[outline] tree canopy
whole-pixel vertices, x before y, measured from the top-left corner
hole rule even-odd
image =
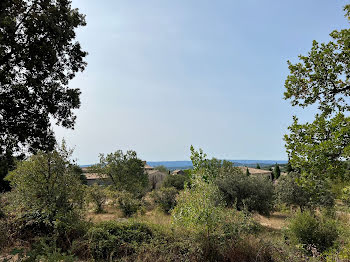
[[[86,65],[84,57],[88,54],[81,49],[80,43],[75,40],[76,35],[75,29],[86,24],[84,15],[80,14],[77,9],[72,9],[70,0],[18,0],[16,1],[1,1],[0,6],[0,158],[5,161],[5,155],[17,154],[24,151],[34,152],[38,150],[53,150],[55,143],[55,138],[51,126],[50,119],[56,120],[56,124],[68,128],[73,128],[75,120],[74,110],[80,107],[80,89],[68,87],[69,82],[79,71],[83,71]]]
[[[136,196],[140,196],[144,194],[149,184],[148,176],[144,169],[144,165],[143,161],[137,158],[137,152],[130,150],[124,154],[122,150],[117,150],[116,152],[112,153],[106,155],[100,154],[100,163],[99,163],[92,167],[93,170],[101,174],[108,175],[116,189],[122,191],[127,191],[134,194]]]
[[[288,62],[290,73],[286,80],[285,84],[286,90],[284,94],[284,99],[290,99],[293,106],[298,105],[304,107],[314,104],[318,104],[319,109],[323,112],[329,114],[335,110],[342,111],[350,111],[350,106],[346,100],[350,95],[350,84],[349,80],[350,76],[350,29],[341,30],[334,30],[330,35],[333,40],[327,43],[320,43],[313,41],[311,50],[307,56],[299,55],[300,63],[292,64],[289,60]],[[345,5],[344,10],[346,13],[345,17],[350,21],[350,5]]]
[[[339,31],[335,30],[330,34],[332,41],[325,43],[320,43],[314,41],[310,52],[305,56],[299,55],[300,62],[293,64],[288,60],[290,75],[286,78],[284,98],[291,100],[292,106],[297,106],[306,107],[314,104],[318,106],[319,112],[312,123],[300,124],[297,117],[295,115],[293,123],[289,128],[289,134],[285,136],[286,146],[291,165],[304,174],[314,179],[318,176],[334,178],[344,177],[346,172],[345,160],[349,159],[350,147],[350,118],[346,116],[350,110],[349,98],[350,94],[350,29],[344,29]],[[346,13],[345,17],[350,20],[350,5],[346,5],[344,9]]]

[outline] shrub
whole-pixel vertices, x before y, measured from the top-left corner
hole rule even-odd
[[[41,238],[36,242],[32,245],[31,249],[26,255],[26,259],[24,260],[29,262],[33,261],[52,262],[61,261],[70,262],[77,261],[77,258],[73,255],[68,252],[62,252],[62,250],[61,249],[56,247],[56,243],[51,240],[52,239],[45,238]]]
[[[107,195],[104,189],[100,186],[96,184],[92,184],[94,185],[87,187],[87,196],[88,200],[94,204],[96,213],[99,213],[103,212],[103,206],[105,203],[107,199]]]
[[[345,204],[350,205],[350,186],[346,186],[348,187],[344,187],[342,190],[342,193],[341,198]]]
[[[326,181],[315,181],[314,189],[306,188],[298,182],[301,178],[299,173],[292,172],[287,175],[280,177],[276,185],[276,192],[277,200],[281,203],[283,203],[289,206],[295,205],[300,207],[301,211],[307,208],[316,208],[321,206],[324,207],[332,207],[334,204],[334,194],[332,193],[327,185]]]
[[[116,152],[112,153],[106,155],[100,154],[100,163],[93,166],[91,168],[94,172],[107,175],[111,180],[115,188],[122,191],[126,191],[131,193],[138,197],[142,197],[147,191],[149,184],[148,176],[144,168],[144,162],[137,157],[137,152],[130,150],[125,153],[121,150],[117,150]]]
[[[153,192],[153,195],[152,193],[155,203],[157,203],[159,205],[161,209],[167,213],[175,207],[176,203],[176,197],[178,194],[178,192],[176,188],[172,187],[167,187],[169,188],[162,188],[158,190]]]
[[[69,159],[73,151],[68,150],[63,142],[62,147],[58,147],[53,151],[48,153],[40,152],[36,155],[30,157],[28,160],[18,163],[17,168],[6,177],[11,183],[12,190],[11,194],[12,198],[9,204],[10,213],[15,215],[22,227],[17,228],[17,230],[22,230],[21,235],[29,234],[34,236],[51,234],[64,234],[66,231],[58,232],[58,223],[67,224],[74,223],[81,219],[83,208],[83,196],[84,192],[83,187],[79,179],[74,173],[72,169],[72,165]]]
[[[274,188],[272,182],[268,178],[261,176],[255,176],[253,175],[247,176],[239,169],[235,167],[227,167],[220,170],[219,174],[216,178],[215,182],[219,189],[223,195],[227,205],[230,206],[235,206],[239,210],[247,209],[250,211],[256,211],[262,214],[268,215],[273,210],[274,196]]]
[[[183,190],[184,188],[185,183],[188,179],[189,178],[184,175],[179,174],[176,174],[172,175],[168,175],[163,182],[163,186],[166,187],[173,187],[177,189],[178,190]]]
[[[221,222],[222,217],[223,205],[219,190],[215,184],[207,182],[205,182],[201,175],[194,174],[191,183],[191,188],[185,188],[185,190],[180,193],[177,199],[177,204],[172,213],[175,224],[195,229],[204,230],[207,234],[209,236],[217,225]]]
[[[124,215],[124,216],[129,217],[136,213],[139,210],[141,203],[139,200],[134,197],[134,195],[128,192],[121,192],[118,198],[118,203],[119,207],[122,211]]]
[[[87,236],[88,240],[88,248],[91,255],[94,259],[100,260],[109,261],[126,256],[129,256],[136,252],[136,251],[141,244],[149,242],[152,238],[153,234],[151,228],[144,224],[136,223],[124,223],[113,221],[106,222],[103,222],[89,229]]]
[[[278,181],[276,187],[276,195],[278,202],[286,204],[287,206],[291,206],[294,205],[299,206],[302,211],[305,207],[309,207],[311,203],[310,202],[311,195],[310,192],[297,183],[297,181],[299,174],[295,173],[289,173],[288,175],[284,176],[281,177]]]
[[[335,220],[326,216],[321,214],[317,216],[308,210],[304,212],[298,212],[291,220],[288,228],[286,234],[294,243],[299,244],[310,254],[315,248],[318,252],[322,252],[332,247],[339,235],[338,229]]]

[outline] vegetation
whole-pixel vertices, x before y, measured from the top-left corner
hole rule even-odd
[[[21,0],[19,1],[2,1],[0,5],[0,26],[1,30],[0,45],[0,110],[1,114],[0,135],[0,192],[9,189],[7,184],[3,180],[9,170],[14,168],[13,157],[23,159],[22,153],[26,151],[33,152],[40,150],[53,150],[55,145],[55,138],[51,126],[50,117],[59,125],[68,128],[73,128],[75,120],[73,110],[80,107],[80,90],[76,88],[68,88],[68,82],[74,78],[76,73],[84,70],[86,63],[84,59],[87,53],[82,50],[80,44],[75,40],[76,34],[74,29],[86,25],[84,16],[76,9],[72,9],[70,1],[46,1],[42,0],[30,1]]]
[[[169,172],[171,171],[167,169],[164,165],[159,165],[161,166],[155,166],[154,169],[164,173],[167,174],[171,173]]]
[[[350,125],[349,118],[344,113],[349,111],[348,97],[350,93],[348,68],[350,60],[348,42],[350,35],[350,29],[343,29],[339,31],[335,29],[330,35],[333,40],[327,43],[320,44],[316,41],[313,41],[312,49],[307,56],[299,56],[300,62],[295,64],[288,62],[290,73],[285,83],[286,91],[284,94],[285,99],[290,99],[293,106],[297,106],[306,107],[317,103],[319,111],[312,123],[299,124],[298,118],[294,115],[294,122],[289,128],[290,134],[285,136],[287,150],[290,157],[290,161],[293,167],[301,171],[310,187],[319,180],[330,178],[331,179],[344,179],[349,175],[344,161],[349,159],[350,145],[348,136]],[[346,18],[350,19],[350,5],[345,5]]]
[[[138,159],[135,151],[128,151],[124,154],[120,149],[114,153],[107,154],[107,157],[100,153],[100,163],[91,168],[98,173],[102,174],[106,174],[111,180],[116,190],[129,192],[139,197],[145,194],[149,185],[148,176],[144,170],[144,165],[142,160]]]
[[[178,190],[183,190],[186,182],[187,181],[190,179],[185,175],[177,174],[172,174],[174,175],[169,175],[164,179],[163,184],[164,187],[173,187],[177,189]]]
[[[119,208],[121,209],[125,217],[129,217],[135,214],[140,208],[140,204],[141,204],[140,200],[136,199],[134,195],[128,192],[123,192],[119,195],[118,200]]]
[[[5,178],[11,182],[12,192],[12,198],[8,207],[11,213],[15,215],[17,220],[24,224],[25,230],[28,230],[35,234],[54,232],[66,224],[69,224],[80,218],[83,207],[84,192],[83,187],[78,177],[74,174],[69,159],[72,152],[66,149],[64,142],[61,147],[57,147],[54,151],[47,153],[39,152],[25,161],[19,163],[17,169],[12,172]]]
[[[250,211],[256,211],[262,214],[269,214],[273,210],[274,200],[274,188],[272,183],[267,177],[259,177],[251,175],[247,177],[239,168],[234,167],[221,168],[219,176],[216,178],[215,182],[222,194],[227,205],[229,206],[233,206],[239,210],[243,210],[246,209]]]
[[[154,200],[164,212],[169,213],[176,205],[176,198],[178,194],[178,190],[176,188],[172,187],[165,187],[153,192],[153,196]]]
[[[337,224],[335,220],[324,215],[316,215],[308,211],[297,213],[290,222],[290,224],[288,228],[287,235],[290,239],[296,243],[301,245],[303,249],[312,254],[314,252],[322,252],[332,247],[339,235]]]
[[[72,110],[79,107],[80,90],[68,88],[68,84],[77,72],[85,69],[85,54],[75,40],[75,28],[85,25],[84,17],[65,0],[51,1],[6,1],[0,4],[0,86],[0,120],[0,191],[11,190],[0,194],[0,260],[41,261],[253,261],[267,262],[288,261],[350,261],[350,225],[349,221],[350,185],[350,121],[346,115],[350,110],[347,99],[350,95],[349,78],[349,48],[350,30],[332,31],[333,42],[318,44],[315,40],[308,56],[300,56],[301,63],[289,64],[290,73],[285,84],[285,98],[302,107],[317,104],[319,111],[312,123],[300,124],[295,116],[285,140],[290,161],[285,166],[274,164],[272,178],[235,167],[231,162],[215,158],[209,159],[202,149],[190,148],[193,170],[185,170],[185,175],[170,175],[164,166],[155,167],[165,176],[153,176],[145,171],[143,162],[134,151],[117,151],[100,157],[100,162],[90,169],[109,178],[114,185],[106,187],[96,185],[88,186],[81,169],[71,158],[72,153],[63,142],[61,146],[56,145],[50,119],[56,120],[58,125],[70,128],[74,125],[75,117]],[[350,5],[346,5],[346,16],[350,21]],[[30,155],[22,154],[25,149]]]
[[[87,189],[87,197],[89,201],[93,203],[95,212],[98,213],[104,212],[103,211],[103,206],[105,203],[107,199],[107,195],[104,189],[100,186],[96,184],[94,184],[88,188]]]
[[[278,179],[280,177],[281,173],[279,165],[276,163],[273,170],[274,175],[274,179]]]

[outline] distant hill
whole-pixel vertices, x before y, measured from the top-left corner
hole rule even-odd
[[[153,167],[162,165],[169,169],[169,170],[182,169],[188,169],[193,167],[191,161],[147,161],[147,164]],[[281,164],[285,164],[288,162],[284,160],[229,160],[227,161],[233,162],[235,166],[241,166],[256,167],[256,166],[258,162],[261,167],[266,166],[270,166],[275,164],[276,163]]]
[[[193,167],[191,161],[147,161],[147,164],[153,167],[159,166],[162,165],[166,167],[166,168],[170,170],[181,169],[190,169]],[[235,166],[239,166],[256,167],[257,163],[259,163],[259,164],[262,168],[266,166],[271,166],[275,164],[276,163],[281,164],[285,164],[288,162],[284,160],[229,160],[227,161],[233,162]],[[90,165],[80,165],[80,167],[88,167],[92,165]]]

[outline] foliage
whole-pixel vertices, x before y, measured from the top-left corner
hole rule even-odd
[[[50,1],[38,0],[33,1],[20,0],[16,1],[1,1],[0,8],[0,26],[1,30],[0,45],[0,110],[1,114],[0,131],[0,162],[9,161],[9,167],[12,160],[7,156],[14,156],[23,151],[23,147],[31,152],[38,150],[53,150],[55,143],[54,133],[51,127],[51,119],[55,120],[56,124],[68,128],[73,128],[75,120],[73,110],[80,107],[80,89],[68,87],[69,81],[73,79],[78,71],[83,71],[86,65],[83,58],[88,54],[81,50],[80,44],[75,40],[77,28],[86,24],[84,16],[71,7],[71,1],[67,0]],[[0,172],[0,185],[7,172]]]
[[[92,184],[94,185],[87,187],[87,196],[88,200],[94,204],[96,213],[100,213],[103,212],[103,206],[105,203],[107,199],[107,195],[104,189],[100,186],[96,184]]]
[[[27,229],[32,230],[38,234],[42,232],[48,233],[66,223],[79,219],[83,206],[83,196],[84,192],[81,184],[79,180],[72,170],[72,165],[69,159],[72,151],[67,150],[63,142],[62,147],[57,147],[54,151],[47,153],[40,152],[25,161],[18,163],[18,167],[6,177],[10,182],[13,189],[11,192],[14,198],[10,203],[11,213],[15,214],[17,218],[23,220]]]
[[[331,218],[321,214],[317,216],[309,211],[297,213],[291,220],[287,230],[286,235],[290,238],[292,242],[302,245],[303,248],[310,253],[312,252],[312,249],[316,249],[318,252],[322,252],[332,247],[339,236],[339,232],[337,226],[337,222]]]
[[[8,150],[6,150],[8,151],[2,154],[0,152],[0,193],[3,192],[9,191],[10,189],[10,185],[8,181],[4,180],[4,179],[8,173],[10,171],[15,169],[16,159],[20,159],[23,158],[23,155],[18,155],[20,156],[15,157],[12,155],[12,151]]]
[[[300,178],[300,174],[291,172],[287,175],[280,178],[276,186],[276,195],[279,202],[287,204],[289,206],[295,205],[299,206],[302,211],[306,208],[316,208],[322,206],[326,207],[330,207],[334,205],[334,197],[330,190],[328,189],[325,181],[319,181],[318,186],[316,190],[312,190],[297,182]]]
[[[290,160],[289,158],[285,169],[285,171],[288,173],[295,171],[294,170],[290,162]]]
[[[178,190],[183,190],[185,185],[185,181],[186,183],[189,179],[186,175],[176,174],[172,174],[174,175],[169,175],[164,179],[163,184],[164,187],[174,187]]]
[[[157,203],[164,212],[169,213],[176,205],[176,196],[178,195],[178,191],[176,188],[172,187],[164,187],[152,193],[155,203]]]
[[[210,182],[208,183],[204,181],[201,174],[199,175],[194,175],[191,182],[191,188],[186,187],[185,190],[180,193],[177,199],[177,204],[173,210],[172,214],[175,224],[195,229],[204,230],[207,234],[209,236],[218,224],[221,222],[223,209],[223,204],[221,195],[217,186]]]
[[[344,29],[339,31],[335,30],[330,34],[332,41],[320,44],[314,40],[311,50],[307,56],[299,56],[300,62],[295,64],[288,61],[290,73],[286,80],[285,85],[286,90],[284,94],[284,99],[290,99],[293,106],[297,105],[303,107],[316,104],[321,112],[315,116],[315,120],[311,123],[299,124],[297,117],[294,116],[294,122],[289,128],[290,134],[285,136],[287,152],[288,152],[292,166],[303,173],[305,180],[314,180],[317,175],[323,178],[339,179],[343,179],[346,174],[346,165],[344,161],[349,159],[350,155],[350,138],[348,135],[350,131],[350,118],[343,112],[349,112],[350,108],[348,97],[350,96],[350,86],[349,82],[350,72],[350,53],[349,51],[350,29]],[[345,5],[344,10],[347,18],[350,19],[350,5]]]
[[[88,242],[88,250],[92,257],[97,260],[110,261],[114,261],[114,259],[121,258],[133,254],[142,243],[149,242],[153,236],[152,229],[146,225],[137,223],[124,223],[113,221],[109,221],[100,223],[89,229],[87,234]]]
[[[167,174],[171,173],[170,172],[164,165],[158,165],[160,166],[155,166],[154,169],[164,173]]]
[[[220,172],[219,176],[216,178],[215,182],[219,189],[221,191],[228,206],[235,206],[239,210],[244,210],[245,208],[251,211],[256,211],[262,214],[268,214],[272,211],[273,207],[274,195],[274,188],[272,182],[268,178],[261,176],[255,176],[251,175],[247,177],[239,168],[233,167],[223,168]]]
[[[206,158],[207,156],[203,151],[201,148],[197,152],[191,144],[190,151],[191,149],[191,159],[193,167],[193,173],[196,174],[201,174],[203,179],[206,181],[212,181],[216,178],[219,173],[219,170],[222,168],[229,167],[233,166],[233,163],[229,161],[225,160],[221,160],[214,158],[210,160]]]
[[[284,99],[291,99],[292,106],[297,105],[304,107],[317,103],[320,110],[325,113],[329,113],[334,110],[345,111],[350,110],[345,98],[350,95],[349,79],[350,59],[349,49],[350,29],[341,30],[334,30],[330,35],[333,40],[327,43],[320,44],[314,40],[311,49],[307,56],[299,56],[300,62],[294,65],[288,61],[290,73],[286,80],[285,84],[286,90],[284,94]],[[350,5],[346,5],[344,9],[347,18],[350,19],[349,11]]]
[[[100,153],[100,163],[92,167],[95,172],[108,175],[117,190],[122,191],[127,191],[133,194],[138,197],[142,196],[146,191],[149,185],[148,175],[144,170],[144,164],[142,160],[138,159],[135,151],[128,150],[125,154],[120,150],[119,150],[114,153],[107,154],[107,157]]]
[[[281,173],[279,165],[276,163],[273,170],[274,174],[274,179],[278,179],[280,177]]]
[[[250,176],[250,173],[248,168],[246,168],[246,173],[245,173],[247,177]]]
[[[259,164],[258,162],[256,166],[257,169],[261,169],[260,165]]]
[[[302,171],[305,176],[319,176],[323,179],[326,178],[336,179],[337,178],[344,179],[346,172],[346,163],[344,160],[349,159],[350,155],[350,138],[348,135],[350,132],[350,117],[345,117],[342,113],[338,113],[334,118],[328,119],[323,115],[316,115],[315,121],[311,123],[301,124],[298,123],[298,119],[294,116],[294,122],[289,128],[290,134],[285,136],[286,146],[292,166]]]
[[[25,260],[29,262],[34,261],[52,262],[61,261],[70,262],[77,261],[77,258],[73,255],[68,253],[62,252],[61,248],[57,248],[56,243],[52,242],[52,240],[46,238],[42,238],[33,244],[31,250],[25,255],[27,256]]]
[[[140,208],[141,202],[137,199],[136,199],[134,195],[128,192],[121,192],[118,198],[118,203],[119,207],[122,211],[124,215],[124,216],[129,217],[136,213]]]
[[[350,205],[350,186],[346,186],[348,187],[344,187],[342,191],[342,195],[341,197],[342,201],[348,205]]]
[[[72,172],[78,176],[82,184],[87,185],[87,179],[83,172],[82,168],[78,165],[74,164],[73,166],[72,164]]]

